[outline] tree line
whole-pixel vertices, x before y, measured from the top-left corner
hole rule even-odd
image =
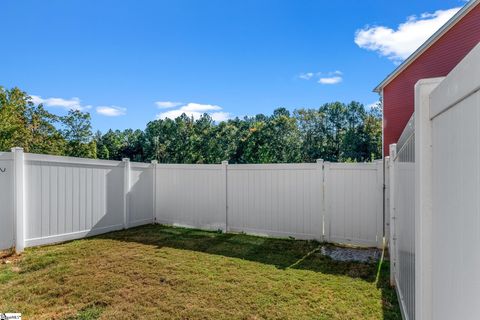
[[[336,162],[361,162],[373,160],[381,157],[381,109],[377,106],[367,110],[364,105],[357,102],[343,103],[339,102],[327,103],[315,109],[298,108],[292,113],[285,108],[278,108],[270,115],[259,114],[252,117],[236,118],[217,123],[206,113],[196,120],[184,114],[174,119],[161,119],[150,121],[144,130],[109,130],[104,133],[92,131],[90,114],[76,110],[70,110],[66,116],[58,116],[49,112],[41,105],[35,105],[28,94],[17,88],[9,89],[0,88],[0,151],[9,151],[11,147],[18,146],[23,147],[26,152],[92,158],[119,160],[129,158],[133,161],[146,162],[155,159],[162,163],[219,163],[223,160],[227,160],[231,163],[284,163],[313,162],[317,159]]]

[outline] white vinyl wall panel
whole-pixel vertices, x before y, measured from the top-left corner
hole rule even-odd
[[[326,213],[325,223],[326,240],[333,242],[369,246],[381,246],[383,235],[383,200],[382,196],[383,180],[381,169],[381,163],[355,164],[331,163],[325,163]]]
[[[432,249],[433,271],[432,275],[433,309],[433,319],[477,319],[480,312],[479,296],[480,288],[480,277],[477,273],[480,269],[480,172],[479,168],[480,160],[480,95],[478,90],[433,119],[432,129],[433,149],[433,181],[432,198],[433,202]]]
[[[48,243],[81,237],[94,233],[113,230],[123,227],[123,210],[122,206],[123,192],[123,166],[121,162],[104,162],[100,161],[76,162],[68,161],[68,158],[58,157],[42,155],[34,155],[26,154],[25,169],[26,229],[26,246]]]
[[[228,165],[228,230],[255,234],[285,237],[289,236],[308,239],[322,239],[322,201],[323,185],[322,168],[321,164],[260,164],[256,165]]]
[[[411,139],[398,154],[395,165],[395,203],[394,222],[395,228],[394,233],[396,265],[394,270],[397,270],[395,277],[400,303],[404,312],[408,317],[408,319],[414,319],[415,303],[415,180],[414,145],[414,138]]]
[[[225,191],[225,179],[224,170],[222,165],[173,165],[164,164],[156,166],[156,206],[155,204],[157,222],[165,224],[195,227],[215,230],[220,229],[225,230],[226,214],[226,209],[225,202],[226,198]]]
[[[129,223],[130,227],[154,222],[154,172],[153,165],[135,163],[131,163],[130,180],[131,185],[128,197],[128,201],[129,211],[128,209]]]
[[[15,240],[14,235],[15,226],[14,223],[14,196],[13,192],[14,188],[14,184],[13,161],[12,154],[6,152],[4,153],[0,153],[0,250],[10,248],[14,245]]]

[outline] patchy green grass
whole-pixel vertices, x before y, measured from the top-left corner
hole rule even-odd
[[[335,262],[314,250],[320,245],[316,242],[256,237],[238,234],[224,234],[188,229],[150,225],[62,244],[28,249],[21,257],[9,257],[9,263],[0,264],[0,312],[21,312],[26,319],[129,319],[133,318],[152,319],[401,319],[394,291],[388,287],[388,265],[383,265],[379,283],[375,282],[376,264]]]

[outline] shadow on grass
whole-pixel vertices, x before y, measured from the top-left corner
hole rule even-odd
[[[188,250],[211,254],[219,255],[272,265],[279,269],[299,269],[336,275],[344,275],[356,278],[360,278],[371,283],[375,281],[376,264],[335,261],[319,253],[321,243],[313,241],[271,238],[253,236],[242,234],[224,233],[156,225],[148,225],[126,230],[101,235],[93,238],[109,239],[118,241],[133,242],[156,246],[160,248],[167,247],[184,250]]]
[[[330,246],[332,244],[321,244],[316,241],[271,238],[252,236],[243,234],[223,233],[158,225],[148,225],[101,235],[94,238],[110,239],[118,241],[133,242],[149,245],[153,245],[159,248],[166,247],[184,250],[188,250],[246,260],[271,265],[282,270],[292,269],[305,270],[327,274],[357,278],[372,283],[376,281],[376,274],[378,263],[367,263],[335,261],[328,257],[320,254],[320,245]],[[384,261],[381,265],[377,287],[382,292],[382,306],[385,319],[401,319],[395,290],[389,284],[389,263]]]

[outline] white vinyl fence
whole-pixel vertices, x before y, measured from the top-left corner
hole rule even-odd
[[[202,228],[213,230],[225,230],[226,223],[225,214],[226,189],[225,186],[226,181],[225,174],[224,165],[188,165],[158,164],[156,167],[156,185],[155,198],[156,216],[157,222],[163,224]]]
[[[389,244],[392,273],[392,279],[396,285],[398,299],[403,311],[405,318],[412,319],[415,311],[415,142],[414,117],[412,117],[405,128],[397,144],[390,145],[390,201],[391,236]]]
[[[414,137],[410,140],[414,147],[414,152],[407,141],[402,148],[397,145],[398,154],[390,159],[390,170],[394,172],[391,184],[390,196],[395,198],[391,224],[394,242],[390,244],[392,257],[394,261],[393,276],[400,297],[402,310],[405,319],[427,320],[460,319],[478,319],[480,312],[480,250],[480,147],[480,43],[455,68],[447,77],[421,80],[416,84],[415,103]]]
[[[328,241],[358,245],[381,247],[383,238],[383,161],[378,161],[374,163],[353,164],[343,163],[326,163],[325,168],[325,236]]]
[[[313,164],[269,164],[229,165],[225,162],[221,165],[156,165],[156,218],[159,223],[183,226],[247,233],[251,234],[316,240],[363,246],[382,246],[383,234],[382,162],[359,164],[333,164],[320,162]]]
[[[9,248],[14,246],[15,236],[14,205],[14,185],[13,162],[13,153],[0,153],[0,249]]]
[[[382,180],[382,163],[348,164],[335,164],[319,161],[313,164],[282,164],[228,165],[226,161],[218,165],[189,165],[133,163],[127,160],[119,161],[96,160],[23,153],[22,149],[14,148],[12,153],[0,153],[0,173],[1,219],[0,248],[8,248],[14,244],[19,252],[25,247],[59,242],[155,222],[164,224],[271,236],[310,239],[363,246],[382,246],[383,233]]]
[[[153,170],[151,165],[137,163],[130,165],[130,161],[109,161],[31,154],[25,154],[20,150],[14,150],[14,158],[22,157],[24,161],[15,161],[16,170],[23,170],[23,178],[15,179],[15,188],[7,184],[5,190],[16,190],[19,203],[13,210],[14,214],[5,214],[6,217],[17,217],[17,228],[17,247],[40,245],[79,238],[152,222],[154,221],[153,208]],[[23,242],[19,237],[23,233]]]
[[[233,231],[241,231],[254,234],[285,237],[290,236],[303,239],[314,239],[323,240],[323,170],[322,162],[318,164],[272,164],[228,165],[228,182],[227,187],[228,193],[227,208],[228,228]]]

